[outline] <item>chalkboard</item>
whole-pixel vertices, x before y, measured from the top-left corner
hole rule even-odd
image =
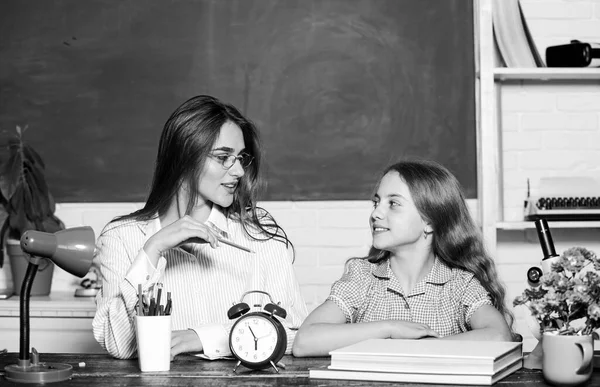
[[[461,0],[178,0],[62,0],[2,0],[0,10],[0,129],[11,132],[17,124],[30,125],[25,137],[46,160],[48,184],[58,202],[113,202],[144,201],[150,186],[159,135],[169,114],[188,97],[207,93],[234,104],[258,124],[265,153],[265,171],[268,188],[261,200],[323,200],[368,199],[381,169],[401,157],[415,156],[437,160],[451,169],[464,186],[468,197],[476,197],[476,169],[473,18],[473,2]]]

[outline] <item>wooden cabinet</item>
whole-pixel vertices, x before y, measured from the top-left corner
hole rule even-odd
[[[92,331],[92,321],[96,309],[93,297],[87,298],[74,297],[72,292],[67,293],[53,292],[50,296],[36,297],[30,297],[30,346],[35,348],[40,354],[49,353],[101,353],[105,352],[95,340]],[[5,300],[0,300],[0,350],[5,348],[10,352],[19,352],[20,338],[20,304],[18,295]]]

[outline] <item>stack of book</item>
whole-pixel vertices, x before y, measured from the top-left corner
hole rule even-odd
[[[427,383],[473,385],[490,385],[504,378],[522,367],[522,342],[459,341],[434,339],[430,340],[413,340],[371,339],[330,352],[331,364],[326,368],[310,369],[309,374],[310,378]]]

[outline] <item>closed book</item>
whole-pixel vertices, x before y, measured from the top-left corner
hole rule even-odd
[[[522,342],[464,341],[433,339],[425,340],[381,339],[370,339],[345,347],[330,352],[331,358],[330,369],[347,370],[389,372],[431,373],[436,374],[470,374],[493,375],[516,361],[522,359]]]
[[[508,67],[536,67],[543,64],[531,37],[518,0],[493,0],[493,8],[492,12],[493,24],[493,30],[497,45],[504,61]]]
[[[522,360],[518,359],[513,363],[491,375],[469,374],[450,374],[387,372],[347,371],[343,370],[323,369],[313,369],[309,370],[309,377],[317,379],[361,380],[362,381],[384,381],[393,382],[416,383],[452,384],[465,385],[491,385],[508,376],[518,370],[522,367]]]

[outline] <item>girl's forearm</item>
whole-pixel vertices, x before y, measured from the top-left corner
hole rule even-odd
[[[296,336],[293,347],[293,354],[298,357],[319,356],[327,356],[332,350],[356,343],[364,340],[376,338],[390,338],[390,333],[389,324],[385,321],[378,321],[376,322],[370,322],[354,324],[338,323],[316,323],[304,326],[299,330]]]
[[[443,337],[442,339],[449,340],[463,340],[486,341],[512,341],[512,336],[511,338],[510,332],[495,328],[491,327],[487,327],[485,328],[480,328],[454,335],[448,336]]]

